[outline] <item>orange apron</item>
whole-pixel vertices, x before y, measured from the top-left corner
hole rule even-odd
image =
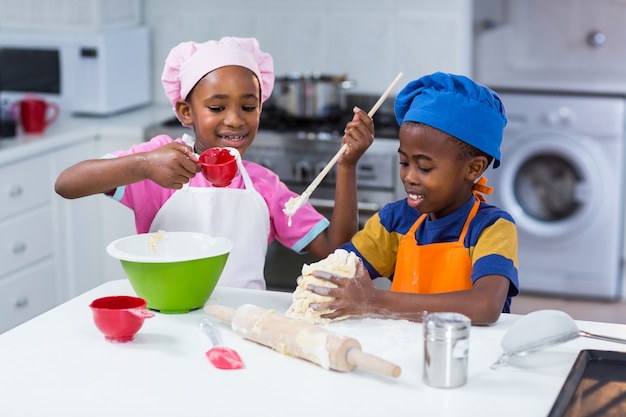
[[[471,275],[472,262],[464,245],[464,240],[470,223],[477,213],[481,201],[486,201],[479,192],[491,193],[491,188],[484,185],[486,181],[483,177],[474,187],[475,201],[464,225],[458,241],[428,244],[420,246],[415,237],[416,230],[428,214],[421,215],[408,232],[400,241],[397,252],[396,265],[391,290],[398,292],[418,293],[425,294],[440,293],[472,289]]]

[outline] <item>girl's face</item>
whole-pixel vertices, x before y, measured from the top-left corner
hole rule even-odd
[[[210,147],[232,147],[237,149],[243,157],[248,148],[252,143],[258,130],[261,110],[260,103],[260,84],[254,73],[248,69],[240,66],[226,66],[212,71],[200,80],[193,88],[189,102],[179,102],[177,108],[178,116],[185,119],[185,123],[193,125],[196,137],[195,152],[199,154]]]
[[[482,174],[482,170],[476,167],[475,158],[465,161],[460,160],[458,156],[459,150],[455,140],[448,135],[434,128],[424,125],[404,124],[400,128],[399,139],[400,177],[407,193],[409,206],[423,213],[429,213],[432,220],[437,219],[449,214],[463,205],[470,197],[474,180]]]

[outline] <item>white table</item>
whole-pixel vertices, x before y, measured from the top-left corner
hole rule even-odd
[[[268,348],[240,338],[224,324],[219,324],[223,342],[239,351],[246,365],[244,370],[219,370],[213,367],[203,354],[211,345],[199,329],[199,320],[206,315],[202,310],[180,315],[159,314],[147,320],[133,342],[120,344],[106,342],[93,324],[89,304],[95,297],[135,293],[126,279],[106,283],[0,336],[0,416],[193,416],[337,416],[342,415],[375,416],[545,416],[551,408],[580,349],[625,350],[623,345],[584,338],[580,338],[529,357],[516,365],[493,371],[490,366],[500,355],[500,339],[518,316],[503,314],[496,326],[471,328],[468,385],[454,389],[433,389],[422,382],[423,350],[421,324],[404,321],[373,319],[350,320],[329,325],[329,329],[357,338],[365,351],[380,356],[401,366],[403,371],[399,378],[388,378],[360,369],[350,373],[330,371],[308,362],[281,354]],[[218,288],[212,298],[213,302],[236,307],[247,302],[284,313],[292,300],[290,293]],[[602,334],[626,337],[626,325],[578,321],[580,329]]]

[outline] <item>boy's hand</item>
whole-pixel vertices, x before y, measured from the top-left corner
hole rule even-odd
[[[353,109],[354,115],[352,120],[347,123],[342,142],[348,145],[348,149],[339,160],[339,164],[348,164],[355,165],[359,159],[372,143],[374,139],[374,127],[373,120],[369,117],[365,111],[355,106]]]
[[[348,278],[342,277],[323,271],[314,271],[313,275],[317,278],[329,281],[336,285],[338,288],[332,288],[313,285],[308,286],[308,290],[319,295],[333,297],[334,300],[323,303],[310,304],[312,309],[320,311],[328,310],[334,312],[327,314],[321,316],[325,318],[333,319],[352,315],[359,316],[373,314],[372,301],[375,299],[377,290],[374,285],[367,270],[363,265],[362,260],[359,259],[357,266],[356,273],[354,278]]]
[[[159,148],[145,154],[144,173],[145,177],[166,188],[179,189],[198,173],[202,168],[194,162],[197,160],[191,148],[185,144],[174,142],[165,145]]]

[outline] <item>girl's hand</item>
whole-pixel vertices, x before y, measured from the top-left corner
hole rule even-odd
[[[347,123],[342,142],[348,145],[348,149],[340,158],[339,163],[356,165],[359,159],[372,143],[374,139],[374,127],[373,120],[361,109],[355,106],[353,109],[354,115],[352,120]]]
[[[332,319],[347,316],[355,316],[370,315],[375,313],[373,302],[378,291],[375,287],[366,268],[363,265],[362,260],[359,259],[355,276],[354,278],[348,278],[342,277],[323,271],[314,271],[313,275],[317,278],[329,281],[336,285],[336,288],[331,288],[313,285],[309,285],[307,289],[312,292],[320,295],[333,297],[335,299],[328,302],[311,304],[311,308],[318,311],[330,310],[334,312],[328,314],[322,315],[322,317]]]
[[[192,148],[182,143],[174,142],[165,145],[150,152],[144,153],[144,176],[165,188],[179,189],[198,173],[202,168],[197,164],[197,158],[194,154]]]

